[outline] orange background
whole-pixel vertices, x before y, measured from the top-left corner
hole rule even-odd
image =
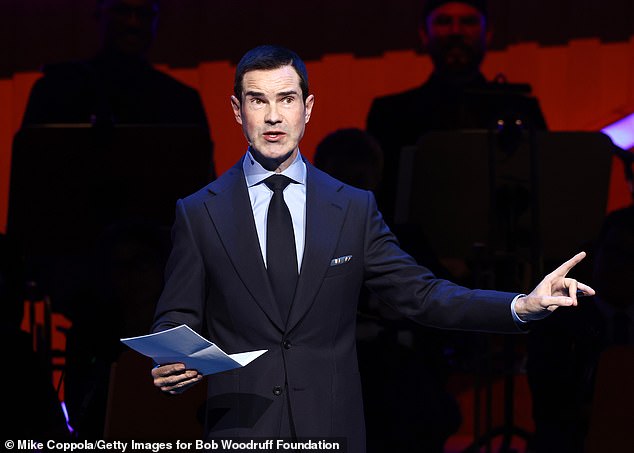
[[[509,46],[505,50],[488,52],[482,70],[489,79],[503,72],[509,81],[529,83],[540,102],[550,129],[557,131],[592,131],[597,130],[634,110],[634,37],[627,42],[603,43],[596,39],[573,40],[564,46],[540,46],[531,42]],[[348,54],[328,54],[318,60],[307,60],[311,89],[316,97],[316,105],[301,148],[304,154],[312,159],[315,146],[326,134],[343,127],[365,127],[365,119],[373,97],[403,90],[421,84],[432,70],[429,58],[414,51],[392,51],[376,57],[359,57]],[[231,166],[246,149],[240,128],[233,119],[229,103],[234,67],[229,61],[201,62],[196,68],[172,68],[162,65],[158,67],[201,92],[216,146],[215,159],[217,169],[220,174]],[[12,137],[19,127],[31,86],[40,74],[36,72],[17,72],[10,78],[0,79],[0,198],[0,232],[5,229],[9,181]],[[608,211],[630,204],[621,163],[615,160],[608,203]],[[583,149],[578,157],[583,160]],[[562,168],[562,177],[568,176]]]

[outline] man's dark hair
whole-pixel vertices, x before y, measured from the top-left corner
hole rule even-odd
[[[354,128],[339,129],[329,134],[317,145],[314,157],[314,165],[319,168],[325,167],[329,161],[334,160],[341,162],[347,161],[352,162],[363,162],[380,169],[383,164],[383,153],[379,144],[374,137],[362,129]]]
[[[96,0],[97,6],[101,6],[106,0]],[[152,0],[152,3],[156,4],[158,6],[160,4],[160,0]]]
[[[303,100],[305,101],[309,94],[308,76],[305,64],[295,52],[280,46],[270,45],[262,45],[249,50],[241,59],[237,65],[234,82],[234,93],[237,99],[242,100],[242,84],[244,76],[247,72],[258,70],[274,70],[289,65],[293,67],[299,76]]]
[[[420,23],[425,29],[428,16],[437,8],[444,4],[452,1],[456,1],[460,3],[464,3],[470,5],[479,10],[482,15],[487,19],[488,15],[488,0],[424,0],[422,11],[419,17]]]
[[[377,190],[379,186],[383,167],[383,153],[377,140],[364,130],[356,128],[346,128],[337,130],[329,134],[317,145],[314,157],[314,163],[317,168],[325,171],[345,183],[367,190]]]

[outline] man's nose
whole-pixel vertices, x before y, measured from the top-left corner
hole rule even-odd
[[[453,35],[463,35],[464,31],[464,28],[461,20],[459,19],[453,19],[450,24],[450,33]]]
[[[142,25],[143,19],[140,13],[136,11],[132,10],[128,12],[128,13],[125,17],[125,21],[127,26],[129,27],[136,28],[140,28]]]
[[[278,108],[276,104],[275,103],[271,103],[270,105],[269,103],[269,108],[267,109],[267,113],[265,117],[265,122],[271,124],[276,124],[282,121],[282,117],[281,116]]]

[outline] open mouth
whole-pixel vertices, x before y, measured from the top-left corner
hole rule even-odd
[[[278,141],[286,135],[284,132],[280,131],[268,131],[263,134],[263,135],[265,139],[266,140],[270,142],[274,142]]]

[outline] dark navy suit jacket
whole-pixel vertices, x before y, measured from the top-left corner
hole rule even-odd
[[[166,285],[157,307],[154,332],[184,323],[203,334],[230,354],[265,348],[268,352],[243,368],[209,376],[206,429],[208,437],[271,437],[279,435],[284,412],[290,407],[297,437],[346,437],[349,452],[365,452],[365,429],[355,341],[355,329],[359,291],[364,284],[379,297],[405,315],[421,323],[445,328],[503,332],[519,332],[509,306],[515,294],[467,289],[437,278],[400,249],[396,239],[384,223],[371,193],[345,185],[307,163],[305,249],[296,293],[287,324],[283,323],[269,284],[259,245],[241,161],[221,177],[196,193],[178,202],[173,230],[173,250],[166,270]],[[332,260],[351,255],[349,260]]]

